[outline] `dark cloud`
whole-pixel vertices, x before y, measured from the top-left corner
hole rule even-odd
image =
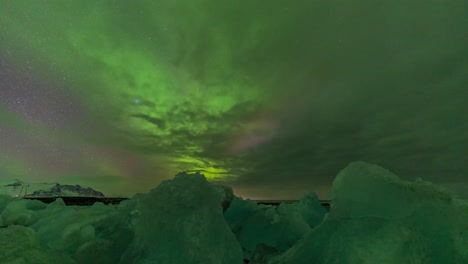
[[[190,171],[199,170],[227,177],[216,181],[234,186],[241,194],[264,198],[299,197],[306,191],[315,190],[324,198],[335,175],[350,162],[360,160],[378,164],[407,179],[419,177],[447,186],[462,194],[468,171],[467,105],[468,91],[468,4],[465,0],[393,1],[297,1],[289,3],[276,0],[267,3],[252,1],[230,2],[202,0],[185,3],[175,1],[104,3],[79,7],[90,19],[66,12],[56,12],[79,22],[84,27],[56,28],[51,24],[32,2],[26,7],[9,3],[9,11],[30,9],[45,26],[38,27],[26,22],[37,43],[60,43],[63,32],[73,32],[67,38],[79,38],[79,45],[56,50],[76,60],[69,67],[65,55],[55,60],[74,77],[62,82],[46,82],[32,78],[26,63],[1,62],[0,123],[21,124],[21,113],[31,115],[33,120],[53,120],[63,134],[73,134],[68,143],[85,142],[96,146],[117,148],[127,153],[138,153],[146,157],[165,156],[169,165]],[[36,97],[26,110],[7,107],[9,101],[26,94]],[[21,36],[7,41],[29,52],[38,46]],[[50,73],[62,72],[50,59],[41,61]],[[10,31],[18,19],[1,10]],[[150,177],[153,159],[142,164],[147,169],[143,178]],[[53,74],[44,74],[43,79],[54,79]],[[75,89],[81,91],[70,97],[66,95]],[[90,9],[103,14],[93,17]],[[160,166],[154,174],[168,169]],[[5,31],[0,36],[16,36]],[[0,43],[0,48],[15,46]],[[77,107],[66,107],[72,101]],[[14,92],[9,86],[20,87]]]
[[[150,123],[155,125],[160,129],[164,130],[165,128],[165,121],[162,119],[152,117],[148,115],[142,114],[133,114],[132,117],[139,118],[140,118],[149,122]]]

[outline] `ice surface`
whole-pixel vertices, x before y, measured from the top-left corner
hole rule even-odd
[[[220,192],[223,198],[222,199],[221,205],[223,209],[223,213],[224,212],[229,208],[231,203],[235,196],[231,187],[215,185],[216,190]]]
[[[278,250],[262,243],[259,243],[256,248],[253,254],[249,263],[250,264],[266,264],[272,259],[276,256],[278,255]]]
[[[291,217],[297,214],[311,227],[314,227],[321,223],[327,211],[321,204],[316,194],[312,192],[305,195],[299,202],[291,203],[281,203],[277,210],[280,215]]]
[[[18,238],[10,241],[6,244],[0,244],[0,252],[5,252],[0,259],[0,263],[8,263],[11,258],[12,263],[73,263],[77,260],[81,263],[118,263],[121,255],[128,245],[133,237],[133,233],[128,226],[128,216],[112,206],[105,206],[99,203],[89,207],[65,207],[63,200],[59,199],[48,205],[36,200],[24,200],[20,198],[13,198],[5,207],[1,215],[6,228],[0,228],[3,237],[7,237],[18,231]],[[68,256],[66,261],[52,261],[50,257],[57,253],[60,259],[64,256]],[[107,248],[103,248],[103,241],[106,241]],[[26,248],[22,248],[24,244],[30,245]],[[32,247],[34,251],[25,250]],[[24,252],[20,254],[15,252]],[[93,261],[89,262],[92,257]]]
[[[48,209],[49,213],[31,227],[37,232],[38,241],[49,250],[54,250],[66,253],[83,263],[88,259],[93,258],[96,263],[118,263],[121,255],[133,237],[133,232],[128,225],[129,217],[125,212],[119,210],[112,206],[106,206],[101,203],[97,203],[89,207],[70,207],[62,206],[58,203],[56,204],[51,204]],[[97,254],[105,252],[109,254]]]
[[[231,188],[209,184],[201,174],[180,174],[173,179],[166,181],[148,193],[136,195],[116,206],[97,203],[91,206],[66,206],[61,198],[50,204],[0,195],[0,264],[27,263],[33,264],[52,263],[76,264],[87,263],[113,264],[150,263],[200,263],[241,264],[243,258],[250,259],[251,264],[268,264],[335,263],[339,264],[376,263],[390,264],[399,263],[468,263],[468,202],[456,198],[446,191],[424,181],[406,182],[386,170],[374,165],[356,161],[339,173],[333,184],[331,209],[328,214],[312,192],[298,202],[279,206],[259,205],[255,202],[234,196]]]
[[[77,263],[69,256],[57,251],[49,251],[41,248],[40,244],[36,237],[34,230],[30,228],[22,226],[13,225],[5,228],[0,228],[0,263],[5,264],[46,264],[55,263],[72,264]]]
[[[253,201],[234,198],[229,208],[225,214],[226,220],[238,239],[243,249],[244,255],[244,259],[250,259],[259,244],[263,244],[272,247],[281,253],[292,246],[309,231],[323,220],[326,211],[321,205],[315,194],[312,193],[307,195],[297,203],[287,204],[282,204],[276,208],[272,206],[258,205]]]
[[[171,263],[175,264],[198,263],[211,264],[209,263],[238,264],[242,263],[242,252],[238,243],[223,217],[223,212],[221,204],[225,196],[212,185],[200,174],[191,175],[183,173],[178,175],[172,180],[165,181],[147,194],[139,197],[136,202],[134,218],[132,222],[135,229],[135,237],[122,258],[123,263]]]
[[[362,162],[355,162],[340,172],[334,181],[332,191],[332,207],[324,222],[308,234],[293,247],[275,259],[272,263],[347,263],[351,264],[364,263],[468,263],[468,211],[466,206],[461,203],[455,203],[452,195],[429,183],[419,180],[415,182],[400,181],[397,176],[380,167]]]
[[[5,225],[18,225],[29,226],[36,222],[40,217],[40,210],[46,208],[46,204],[36,200],[25,200],[20,198],[16,198],[10,200],[3,210],[1,214]]]
[[[0,213],[2,212],[7,205],[11,199],[11,197],[7,195],[1,195],[0,193]]]

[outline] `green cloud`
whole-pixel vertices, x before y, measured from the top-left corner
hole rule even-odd
[[[82,2],[53,0],[46,3],[26,0],[5,2],[0,10],[1,36],[0,49],[14,51],[13,65],[21,70],[27,61],[35,66],[37,74],[52,79],[66,77],[62,89],[74,92],[96,128],[91,131],[74,131],[71,142],[79,140],[167,158],[172,170],[202,171],[215,181],[225,180],[239,188],[281,190],[286,182],[298,190],[304,191],[329,185],[334,175],[350,162],[361,159],[384,166],[407,178],[415,176],[444,181],[439,175],[467,172],[465,125],[468,50],[466,1],[452,0],[443,3],[435,0],[422,5],[417,1],[398,0],[384,3],[372,1],[297,1],[289,3],[277,0],[267,2],[249,1],[232,2],[208,0],[180,1],[88,1]],[[0,110],[0,122],[15,124],[13,119]],[[63,140],[66,134],[55,133]]]

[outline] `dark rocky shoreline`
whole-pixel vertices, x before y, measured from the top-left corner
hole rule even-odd
[[[61,198],[67,206],[88,206],[92,205],[97,202],[100,202],[106,204],[119,204],[121,201],[129,199],[128,198],[116,197],[73,197],[69,196],[57,197],[31,197],[25,196],[24,199],[37,200],[38,200],[44,203],[51,203],[55,201],[56,199]]]
[[[53,203],[56,199],[61,198],[67,206],[88,206],[92,205],[97,202],[100,202],[106,204],[118,204],[122,201],[130,198],[118,197],[73,197],[69,196],[57,197],[32,197],[24,196],[23,199],[37,200],[41,201],[45,203]],[[292,203],[297,201],[295,200],[288,201],[278,200],[260,200],[255,202],[259,204],[270,205],[277,206],[282,203]],[[330,201],[326,200],[320,200],[322,206],[329,210],[330,208]]]

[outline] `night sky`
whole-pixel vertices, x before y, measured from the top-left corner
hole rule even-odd
[[[444,186],[468,198],[468,0],[402,0],[384,1],[362,0],[233,1],[205,0],[125,1],[24,0],[18,1],[2,0],[0,6],[0,183],[9,183],[16,178],[31,182],[56,182],[89,186],[110,195],[130,196],[138,192],[146,192],[181,171],[201,171],[211,181],[232,186],[238,195],[255,199],[294,199],[313,189],[324,200],[336,174],[351,162],[361,160],[380,165],[408,180],[421,178]]]

